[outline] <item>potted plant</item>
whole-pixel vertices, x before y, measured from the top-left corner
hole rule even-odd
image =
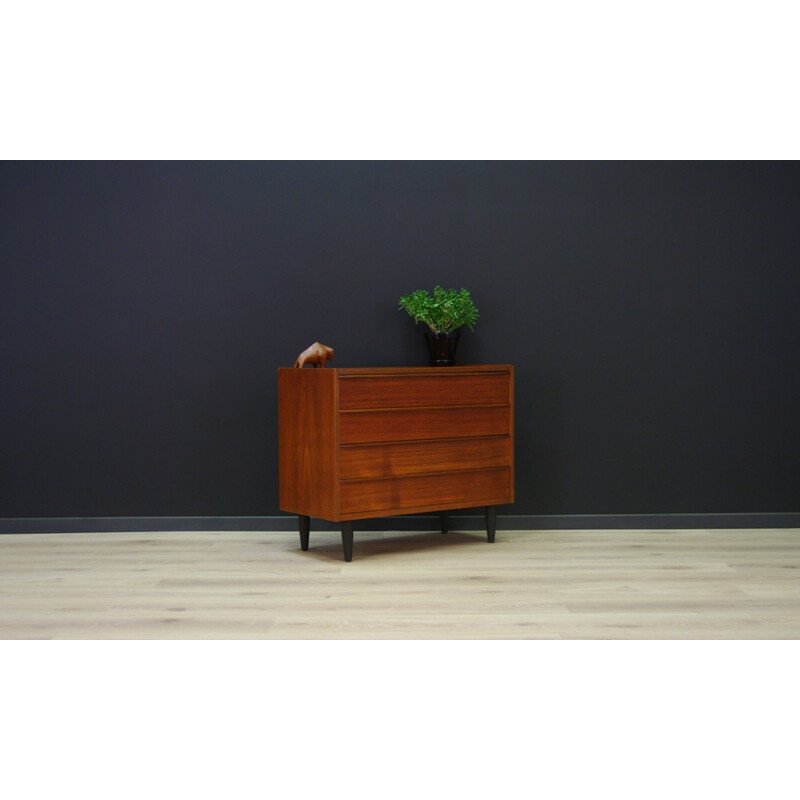
[[[437,285],[431,294],[425,290],[417,290],[405,295],[400,298],[399,308],[406,311],[417,323],[423,322],[426,326],[424,331],[429,349],[431,366],[451,366],[455,364],[455,355],[461,327],[473,330],[478,315],[478,311],[467,290],[445,289]]]

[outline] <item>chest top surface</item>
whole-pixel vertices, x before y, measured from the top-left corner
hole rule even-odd
[[[376,376],[380,375],[390,377],[396,375],[407,375],[414,374],[446,377],[450,375],[459,375],[475,373],[496,372],[509,372],[513,366],[509,364],[481,364],[479,365],[464,365],[444,367],[419,366],[401,367],[397,366],[387,367],[328,367],[320,368],[306,367],[303,371],[334,373],[340,377]],[[292,367],[280,367],[279,372],[285,371],[290,372],[299,371]]]

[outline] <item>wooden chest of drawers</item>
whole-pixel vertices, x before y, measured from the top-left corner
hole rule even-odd
[[[280,509],[298,515],[302,549],[308,549],[310,516],[341,523],[345,560],[351,560],[353,519],[486,506],[489,541],[494,541],[494,506],[514,501],[513,438],[513,367],[507,364],[454,367],[318,369],[278,369]]]

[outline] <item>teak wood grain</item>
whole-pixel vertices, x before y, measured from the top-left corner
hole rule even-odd
[[[364,512],[381,513],[393,509],[423,505],[431,510],[492,505],[503,503],[507,500],[509,473],[509,467],[440,473],[390,478],[381,478],[343,482],[341,492],[341,509],[344,514]]]
[[[510,403],[508,373],[504,372],[449,375],[440,368],[439,374],[358,377],[354,376],[340,378],[340,410],[347,410],[387,408],[410,406],[444,406],[457,405],[506,404]]]
[[[338,520],[338,434],[336,408],[336,375],[333,369],[282,369],[278,371],[279,496],[280,508],[289,513]]]
[[[335,368],[340,378],[368,378],[378,376],[389,378],[398,377],[433,375],[437,372],[441,378],[450,378],[462,375],[479,375],[489,373],[508,373],[513,370],[513,366],[506,364],[476,364],[474,365],[439,367],[422,366],[410,367],[357,367]]]
[[[440,440],[434,443],[429,441],[352,445],[342,445],[340,449],[340,475],[342,480],[388,476],[401,476],[460,470],[496,467],[511,464],[511,442],[509,436],[498,436]]]
[[[448,439],[469,436],[508,435],[508,405],[502,406],[459,406],[361,411],[343,411],[340,415],[340,440],[342,444],[354,443],[402,441],[428,439]]]
[[[279,404],[280,507],[282,511],[344,523],[366,517],[504,504],[514,501],[513,438],[513,367],[506,364],[448,368],[278,369]],[[301,545],[308,547],[307,537],[301,535]],[[350,529],[343,527],[343,536],[350,537]],[[301,534],[308,524],[301,520]]]

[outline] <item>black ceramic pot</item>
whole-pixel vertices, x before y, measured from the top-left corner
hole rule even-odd
[[[455,357],[460,331],[458,330],[451,332],[434,332],[429,329],[425,329],[424,333],[426,338],[430,356],[430,366],[453,366],[455,363]]]

